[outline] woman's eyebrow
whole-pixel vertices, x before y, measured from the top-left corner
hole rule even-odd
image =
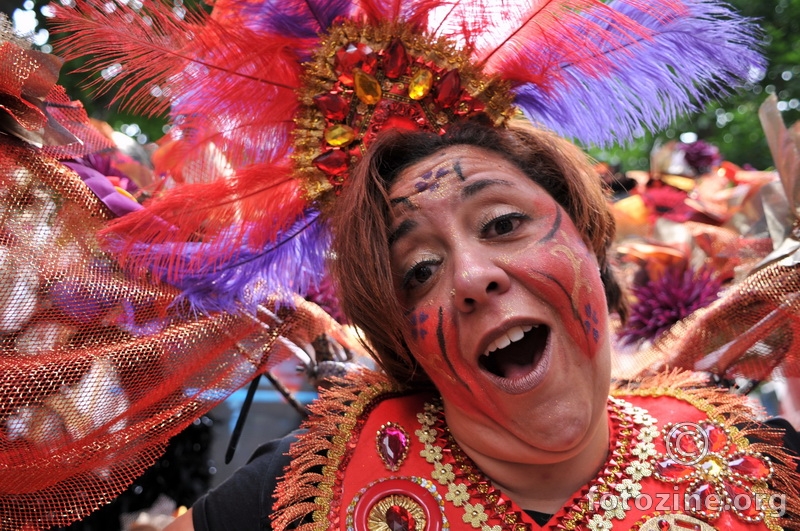
[[[400,238],[404,236],[413,230],[417,226],[417,222],[409,219],[407,219],[401,223],[398,227],[391,231],[388,237],[388,244],[390,247]]]
[[[512,186],[512,183],[508,181],[500,179],[479,179],[464,186],[461,191],[461,199],[465,199],[470,197],[482,190],[490,186],[499,185]]]
[[[398,205],[402,205],[413,210],[417,209],[416,205],[413,204],[408,196],[403,196],[399,197],[390,199],[390,205],[393,206]]]

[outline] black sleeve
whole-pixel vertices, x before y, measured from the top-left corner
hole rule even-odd
[[[296,440],[297,432],[293,432],[285,437],[262,445],[255,452],[248,463],[235,472],[231,477],[197,501],[192,508],[192,519],[195,531],[235,531],[250,530],[271,531],[270,516],[275,499],[273,495],[277,484],[277,478],[283,475],[284,467],[289,464],[290,459],[287,455],[290,444]]]

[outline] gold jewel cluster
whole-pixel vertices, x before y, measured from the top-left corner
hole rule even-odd
[[[317,200],[343,185],[354,164],[364,153],[368,145],[380,131],[389,128],[425,130],[441,134],[447,126],[462,117],[484,112],[497,126],[503,123],[513,114],[512,96],[505,81],[485,76],[469,60],[469,54],[457,48],[453,42],[443,38],[435,38],[401,23],[362,24],[346,21],[332,26],[311,60],[305,66],[300,97],[300,108],[295,119],[293,158],[308,199]]]

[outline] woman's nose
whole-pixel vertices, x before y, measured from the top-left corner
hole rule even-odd
[[[457,310],[464,313],[468,313],[488,302],[494,297],[506,292],[510,287],[510,278],[505,269],[490,256],[486,249],[477,248],[469,250],[462,250],[459,254],[454,272],[453,287],[453,293]]]

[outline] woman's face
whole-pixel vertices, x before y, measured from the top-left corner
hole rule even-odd
[[[486,150],[470,146],[454,146],[442,150],[404,170],[390,190],[391,206],[390,250],[396,294],[406,313],[405,339],[412,352],[442,394],[448,424],[460,442],[501,459],[538,464],[563,460],[581,451],[598,428],[605,425],[606,398],[609,390],[609,349],[606,302],[597,262],[564,210],[547,193],[505,158]]]

